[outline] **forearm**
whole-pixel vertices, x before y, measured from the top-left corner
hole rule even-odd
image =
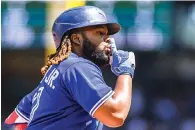
[[[108,39],[110,42],[112,53],[112,60],[110,60],[111,70],[118,78],[115,87],[114,93],[111,98],[107,99],[105,103],[97,109],[94,115],[96,119],[100,121],[105,125],[111,127],[117,127],[122,126],[129,112],[130,106],[131,106],[132,90],[132,77],[134,76],[135,64],[135,56],[133,52],[129,52],[120,50],[118,51],[116,47],[115,42],[113,38]]]
[[[128,114],[131,104],[132,94],[132,79],[130,75],[120,75],[117,80],[114,92],[115,92],[112,98],[113,98],[114,101],[116,106],[115,110],[117,110],[117,113],[115,114],[121,114],[119,115],[124,117],[122,118],[126,118]]]

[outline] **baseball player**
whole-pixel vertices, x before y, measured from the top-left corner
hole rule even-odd
[[[120,29],[120,25],[116,23],[108,22],[103,11],[96,7],[92,6],[82,6],[80,7],[72,8],[62,13],[55,21],[53,25],[52,31],[56,47],[56,52],[48,57],[47,64],[40,70],[44,76],[39,85],[30,93],[24,97],[6,120],[4,124],[15,125],[16,130],[78,130],[102,130],[103,124],[109,127],[119,127],[123,124],[128,114],[131,105],[132,79],[134,75],[135,65],[135,57],[133,52],[128,52],[120,50],[117,50],[114,39],[108,36],[117,33]],[[113,91],[104,81],[100,68],[110,64],[111,66],[111,71],[118,77]]]

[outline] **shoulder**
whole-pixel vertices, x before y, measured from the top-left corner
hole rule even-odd
[[[99,71],[101,71],[99,67],[92,62],[82,57],[78,57],[76,54],[72,53],[71,54],[66,60],[65,60],[59,64],[58,69],[62,72],[64,72],[68,70],[76,69],[80,70],[78,69],[83,69],[87,71],[87,70],[96,69]]]

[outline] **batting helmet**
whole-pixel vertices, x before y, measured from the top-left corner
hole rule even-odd
[[[62,38],[65,33],[73,29],[78,28],[90,26],[99,25],[107,25],[108,30],[108,34],[111,35],[117,33],[120,29],[120,25],[117,23],[112,22],[108,22],[106,16],[104,12],[98,8],[93,6],[82,6],[74,8],[65,11],[56,19],[53,25],[52,30],[54,40],[56,48],[57,49],[59,48],[61,41],[62,43]]]

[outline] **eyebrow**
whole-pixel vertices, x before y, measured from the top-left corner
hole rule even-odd
[[[94,26],[94,29],[105,29],[105,26],[101,25],[96,25],[98,26]],[[108,33],[108,31],[105,32]]]

